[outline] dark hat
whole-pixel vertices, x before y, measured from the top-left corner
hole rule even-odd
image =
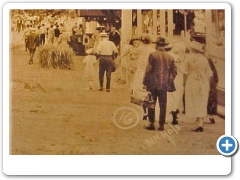
[[[155,42],[157,45],[162,46],[166,46],[170,44],[165,38],[161,37],[157,37],[156,41]]]
[[[145,44],[150,44],[151,43],[151,39],[149,35],[147,34],[143,34],[141,37],[141,41]]]
[[[96,28],[96,30],[100,30],[105,29],[105,26],[100,26]]]
[[[132,45],[133,45],[133,41],[136,40],[142,41],[141,40],[141,38],[139,36],[135,35],[130,39],[129,44]]]

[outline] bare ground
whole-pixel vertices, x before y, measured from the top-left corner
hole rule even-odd
[[[142,108],[130,103],[130,88],[125,84],[118,84],[114,82],[116,74],[113,74],[112,87],[110,93],[98,91],[98,67],[96,67],[96,76],[94,84],[94,89],[90,91],[85,90],[86,85],[82,78],[84,67],[82,63],[83,57],[79,56],[74,56],[74,66],[72,70],[50,69],[44,69],[40,67],[36,56],[35,56],[33,65],[28,65],[29,54],[24,51],[23,42],[20,37],[14,31],[12,34],[10,50],[10,100],[11,104],[10,111],[10,154],[18,155],[79,155],[84,154],[88,155],[95,154],[127,154],[132,155],[145,154],[172,155],[219,154],[216,148],[216,142],[219,137],[224,134],[225,120],[219,117],[215,116],[216,124],[211,124],[206,116],[204,126],[204,131],[200,133],[190,131],[195,125],[194,119],[186,118],[184,114],[179,114],[179,126],[173,126],[169,125],[170,120],[169,115],[164,132],[157,131],[147,131],[142,128],[148,123],[142,120]]]

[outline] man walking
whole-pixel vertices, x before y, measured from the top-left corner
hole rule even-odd
[[[103,81],[105,70],[106,72],[106,80],[107,78],[106,87],[106,91],[109,92],[110,92],[110,86],[112,69],[114,64],[113,60],[116,58],[117,54],[118,53],[117,48],[114,43],[108,40],[108,37],[107,33],[101,33],[100,36],[102,39],[102,41],[100,41],[97,47],[97,54],[99,57],[99,77],[100,87],[99,91],[102,91],[103,89]]]
[[[39,37],[36,33],[36,29],[34,28],[32,28],[31,31],[30,35],[28,36],[27,43],[27,48],[28,46],[30,56],[29,65],[33,64],[33,59],[36,49],[39,44]]]
[[[28,24],[27,26],[24,30],[23,33],[23,37],[25,44],[25,51],[27,51],[27,43],[28,37],[30,33],[30,29]]]
[[[46,36],[45,38],[46,32],[46,28],[44,24],[42,24],[42,26],[40,28],[40,45],[44,45],[45,44],[45,40]]]
[[[152,95],[155,106],[158,98],[160,110],[159,121],[159,126],[158,130],[163,131],[164,129],[164,125],[166,117],[167,95],[168,86],[170,81],[173,82],[177,74],[177,72],[174,61],[173,57],[168,54],[168,53],[164,51],[164,46],[167,45],[164,38],[157,38],[156,43],[156,51],[153,52],[149,54],[148,63],[146,71],[144,78],[143,83],[146,87],[146,90],[150,91]],[[155,118],[155,108],[153,109],[148,109],[148,115],[150,123],[150,125],[146,127],[145,128],[145,129],[150,130],[154,130],[155,128],[154,124]]]

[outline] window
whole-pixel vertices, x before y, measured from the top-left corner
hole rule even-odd
[[[217,45],[219,46],[223,46],[225,43],[225,10],[213,10],[212,13],[213,30],[213,38],[217,39],[215,40]]]

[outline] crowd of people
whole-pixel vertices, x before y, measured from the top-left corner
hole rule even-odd
[[[166,118],[166,110],[167,104],[170,104],[173,125],[178,125],[178,114],[181,107],[183,106],[183,112],[189,117],[194,117],[197,123],[193,131],[198,132],[203,132],[203,119],[209,114],[211,123],[215,123],[213,115],[216,115],[217,111],[217,92],[216,88],[218,80],[216,70],[212,62],[208,57],[204,49],[204,45],[193,40],[188,47],[183,42],[179,42],[172,45],[163,38],[157,38],[155,42],[155,49],[150,45],[152,40],[147,34],[140,37],[133,36],[126,47],[123,52],[118,58],[121,58],[128,55],[129,59],[130,79],[130,85],[133,94],[139,90],[145,89],[151,93],[155,106],[158,99],[160,109],[158,130],[163,131]],[[149,108],[144,111],[143,119],[149,119],[150,123],[149,126],[144,127],[148,130],[155,130],[155,108]]]
[[[211,114],[210,121],[215,124],[214,115],[216,114],[217,100],[216,91],[217,79],[217,75],[213,65],[206,55],[202,44],[192,41],[188,47],[183,43],[176,43],[172,46],[165,38],[157,38],[155,41],[155,49],[152,45],[152,40],[148,34],[144,34],[140,36],[135,35],[129,40],[129,44],[124,48],[120,55],[120,46],[121,38],[120,34],[114,26],[108,33],[104,26],[94,23],[95,32],[92,33],[93,45],[86,47],[79,45],[87,31],[82,23],[73,23],[69,35],[69,26],[66,26],[66,22],[64,16],[60,16],[60,21],[50,21],[50,26],[46,25],[50,18],[46,17],[42,19],[38,17],[30,21],[20,28],[17,28],[17,32],[23,30],[23,39],[25,43],[25,51],[29,51],[30,55],[29,64],[33,64],[33,60],[34,54],[37,48],[46,44],[56,44],[65,47],[72,47],[74,51],[78,51],[78,47],[87,54],[83,61],[85,65],[84,77],[88,84],[87,90],[91,90],[93,86],[94,76],[94,65],[99,61],[99,91],[104,91],[104,76],[106,73],[106,91],[111,92],[111,75],[115,70],[116,66],[120,67],[122,57],[128,56],[130,77],[130,86],[133,96],[136,91],[144,89],[150,92],[155,105],[158,99],[160,109],[158,130],[163,131],[166,118],[167,103],[171,104],[172,124],[174,125],[178,124],[178,115],[181,105],[184,105],[184,112],[187,116],[196,118],[197,126],[193,131],[198,132],[203,132],[203,120],[207,114]],[[143,119],[149,119],[150,125],[145,127],[148,130],[155,130],[155,108],[146,108],[144,111]],[[169,87],[171,81],[174,87]],[[171,94],[170,98],[167,97],[170,92]],[[170,91],[169,88],[175,89]]]

